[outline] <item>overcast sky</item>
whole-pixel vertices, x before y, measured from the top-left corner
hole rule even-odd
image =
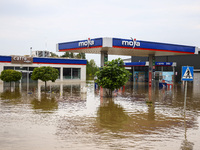
[[[200,0],[140,0],[142,1],[134,0],[70,0],[0,0],[0,55],[26,55],[30,54],[30,46],[35,50],[42,50],[46,49],[52,52],[56,52],[56,43],[78,40],[83,40],[89,38],[107,37],[128,38],[132,37],[140,40],[161,42],[195,46],[200,47]],[[97,64],[100,64],[100,55],[86,54],[87,59],[95,59]],[[109,57],[109,60],[116,57]],[[64,53],[56,53],[61,55]]]

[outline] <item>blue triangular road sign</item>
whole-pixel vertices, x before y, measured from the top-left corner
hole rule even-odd
[[[182,81],[193,81],[193,67],[189,66],[183,66],[182,69]]]

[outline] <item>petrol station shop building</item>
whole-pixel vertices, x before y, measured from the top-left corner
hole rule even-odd
[[[50,66],[58,70],[59,72],[59,76],[56,82],[62,81],[72,81],[79,82],[86,81],[86,65],[87,61],[82,59],[71,59],[57,58],[35,57],[15,56],[0,56],[0,72],[7,69],[11,69],[16,70],[22,72],[22,82],[31,82],[31,78],[30,78],[34,68],[39,67],[46,66]]]

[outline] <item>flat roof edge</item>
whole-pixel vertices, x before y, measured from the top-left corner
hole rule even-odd
[[[200,48],[196,47],[195,48],[195,54],[199,54],[200,50]]]

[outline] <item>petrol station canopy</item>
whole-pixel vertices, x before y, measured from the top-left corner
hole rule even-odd
[[[87,40],[83,40],[75,41],[60,43],[57,44],[57,51],[60,52],[66,52],[64,51],[79,53],[88,53],[97,54],[106,53],[109,55],[120,55],[133,56],[137,56],[148,57],[149,55],[160,56],[180,55],[197,54],[198,54],[199,48],[192,46],[181,45],[165,43],[153,42],[138,40],[130,38],[131,39],[111,38],[106,37],[102,38],[98,38],[92,39],[88,38]]]

